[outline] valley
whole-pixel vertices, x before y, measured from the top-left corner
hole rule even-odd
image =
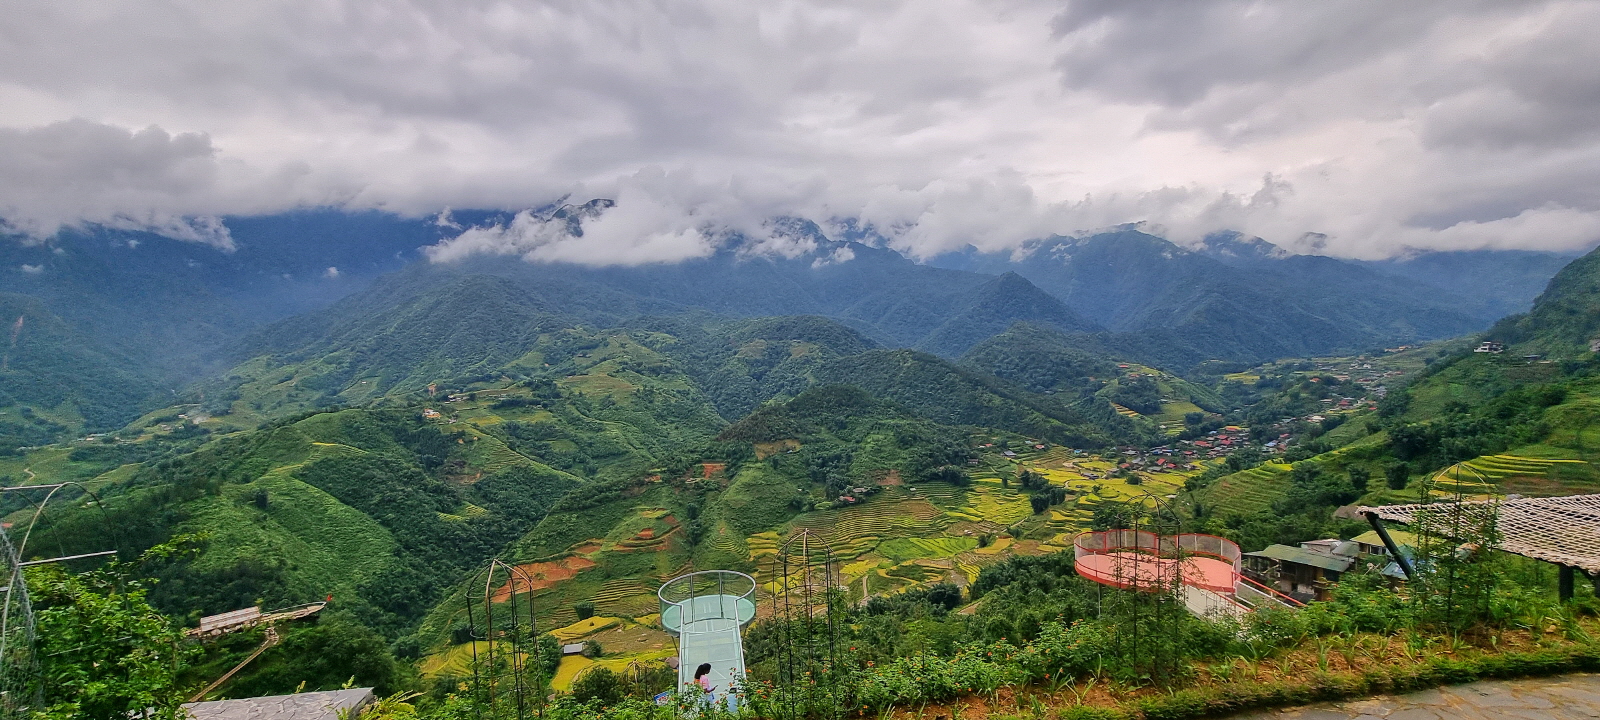
[[[824,539],[850,603],[943,585],[966,588],[988,567],[1012,557],[1069,553],[1076,533],[1115,525],[1131,506],[1209,505],[1241,517],[1268,509],[1288,487],[1286,456],[1341,434],[1328,420],[1371,416],[1384,382],[1399,386],[1443,345],[1358,357],[1273,362],[1210,379],[1210,387],[1143,365],[1085,356],[1082,375],[1034,382],[1044,393],[973,375],[934,357],[884,355],[849,330],[821,319],[772,318],[713,325],[717,343],[684,331],[567,329],[536,335],[469,380],[445,383],[325,356],[299,363],[265,355],[234,367],[210,400],[153,411],[121,430],[0,457],[0,475],[36,483],[77,480],[105,496],[122,538],[192,533],[206,538],[197,558],[165,572],[169,583],[153,597],[166,607],[214,614],[254,600],[275,607],[327,596],[402,648],[426,680],[460,674],[471,645],[457,642],[463,622],[460,576],[491,555],[517,564],[534,579],[538,623],[564,643],[594,641],[605,654],[562,658],[556,689],[596,662],[613,670],[670,656],[673,640],[656,626],[656,588],[667,578],[704,567],[744,570],[770,591],[778,546],[802,530]],[[91,547],[110,539],[91,517],[63,518],[41,531],[61,548]],[[1020,324],[971,355],[986,358],[1021,341],[1036,344],[1054,339]],[[926,397],[901,378],[907,360],[938,373],[944,393]],[[204,484],[209,476],[224,483],[156,500],[139,488]],[[840,365],[884,395],[828,383]],[[750,408],[751,396],[776,397],[730,425],[720,408]],[[858,372],[884,361],[897,370],[880,381]],[[1092,432],[1076,429],[1097,412],[1109,422]],[[427,499],[385,509],[398,492]],[[27,522],[32,510],[16,507],[7,522]],[[343,388],[318,383],[331,373],[343,373]],[[1056,347],[1041,368],[1060,372]],[[386,475],[393,491],[369,486]]]
[[[69,483],[30,533],[38,498],[29,491],[0,494],[7,532],[25,531],[30,556],[182,547],[140,568],[152,607],[183,626],[221,612],[327,602],[317,623],[290,627],[275,645],[254,629],[205,646],[183,681],[198,684],[259,653],[215,697],[336,688],[351,677],[387,691],[411,686],[447,696],[493,648],[473,635],[472,597],[529,603],[556,692],[600,673],[658,672],[677,653],[655,593],[666,579],[707,568],[744,572],[755,580],[757,629],[777,624],[775,600],[793,580],[780,569],[786,543],[799,538],[829,562],[841,601],[862,627],[898,628],[860,641],[881,663],[902,662],[911,641],[953,658],[959,642],[1040,642],[1063,617],[1089,618],[1087,589],[1069,572],[1077,535],[1153,518],[1235,542],[1247,552],[1366,531],[1339,508],[1432,499],[1560,495],[1600,490],[1590,406],[1600,402],[1587,355],[1510,319],[1483,337],[1505,337],[1503,353],[1475,353],[1479,338],[1366,334],[1366,350],[1277,357],[1270,346],[1215,356],[1194,338],[1221,330],[1196,324],[1110,331],[1061,304],[1017,273],[976,277],[877,254],[869,271],[897,278],[884,290],[847,289],[865,268],[803,270],[774,261],[763,267],[768,279],[806,277],[813,286],[763,300],[819,311],[809,315],[749,315],[704,298],[691,307],[672,275],[622,269],[558,283],[546,267],[407,267],[317,311],[259,326],[233,344],[202,378],[123,402],[121,421],[85,416],[75,395],[31,395],[0,410],[15,439],[0,460],[0,483],[10,486]],[[496,558],[529,578],[527,592],[481,582],[480,570]],[[1049,589],[1027,613],[1008,605],[1034,581]],[[100,385],[109,354],[88,356],[81,377]],[[760,630],[752,641],[753,667],[773,662]],[[70,324],[61,320],[52,347],[71,348]],[[1559,276],[1537,305],[1561,301]],[[734,270],[709,260],[699,270],[714,276]],[[1097,253],[1103,239],[1072,246]]]

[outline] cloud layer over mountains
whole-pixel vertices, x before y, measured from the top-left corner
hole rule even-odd
[[[601,264],[669,261],[708,253],[726,229],[766,238],[772,217],[860,218],[915,257],[972,246],[1002,251],[1030,238],[1147,220],[1181,243],[1229,227],[1302,251],[1377,258],[1416,248],[1577,248],[1600,240],[1600,3],[1574,2],[1482,3],[1009,1],[835,2],[403,2],[302,0],[280,3],[64,3],[18,0],[0,25],[0,216],[12,231],[39,238],[68,223],[103,222],[226,247],[233,241],[214,217],[324,204],[425,214],[447,207],[526,209],[562,199],[617,198],[619,205],[576,237],[544,234],[535,222],[465,232],[449,249]]]

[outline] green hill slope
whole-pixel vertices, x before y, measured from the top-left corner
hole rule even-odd
[[[1488,338],[1516,346],[1517,350],[1563,357],[1576,357],[1588,352],[1591,339],[1600,338],[1600,251],[1595,251],[1573,261],[1556,274],[1527,314],[1509,317],[1497,324],[1486,334]]]
[[[132,420],[160,400],[160,388],[154,380],[132,369],[138,364],[92,341],[49,312],[39,300],[26,296],[0,292],[0,453],[11,453],[17,446],[43,445],[61,438],[66,432],[84,429],[95,431],[114,429]]]
[[[556,501],[581,483],[580,479],[508,450],[495,438],[469,427],[442,427],[406,410],[350,410],[316,415],[216,441],[197,452],[135,471],[123,480],[101,488],[105,513],[62,511],[35,547],[137,550],[185,532],[204,536],[203,549],[195,558],[163,569],[155,600],[170,611],[216,613],[261,602],[271,607],[316,600],[331,594],[373,626],[394,632],[416,621],[454,577],[496,552],[508,538],[531,528]]]
[[[998,428],[1073,446],[1098,447],[1136,436],[1139,430],[1132,424],[1116,420],[1092,407],[1072,406],[1027,391],[993,376],[915,351],[883,350],[847,357],[818,369],[815,377],[824,382],[855,385],[940,423]]]

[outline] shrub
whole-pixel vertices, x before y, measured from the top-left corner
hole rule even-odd
[[[598,702],[603,705],[615,705],[624,699],[624,690],[622,678],[612,671],[602,666],[596,666],[579,676],[573,684],[571,692],[573,697],[581,702]]]
[[[1404,490],[1408,483],[1410,474],[1410,468],[1408,464],[1404,463],[1395,463],[1385,468],[1385,473],[1387,485],[1391,490]]]

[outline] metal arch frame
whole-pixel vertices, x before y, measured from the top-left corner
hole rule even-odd
[[[11,672],[19,672],[24,680],[20,688],[0,687],[0,718],[27,717],[26,706],[42,701],[42,688],[26,679],[39,675],[34,649],[35,632],[30,601],[21,571],[20,558],[4,529],[0,527],[0,562],[8,566],[9,576],[5,587],[4,610],[0,614],[0,680],[6,679],[8,666]],[[12,645],[13,634],[20,635],[21,648]],[[9,695],[18,690],[24,694],[20,699]],[[20,631],[12,627],[13,622],[20,622]],[[17,612],[13,616],[12,607],[17,606]]]
[[[16,553],[19,559],[25,556],[26,547],[33,531],[42,517],[49,503],[62,488],[74,486],[93,499],[107,527],[115,536],[115,525],[111,523],[104,506],[104,501],[88,485],[75,481],[64,481],[50,485],[23,486],[0,488],[0,492],[17,492],[26,490],[51,489],[43,499],[35,504],[31,499],[26,501],[35,506],[35,511],[23,536],[16,548]],[[121,545],[120,538],[115,538],[116,544]]]
[[[1466,509],[1475,502],[1469,501],[1462,487],[1462,468],[1466,469],[1478,483],[1492,486],[1492,480],[1484,473],[1464,462],[1458,462],[1435,473],[1426,479],[1422,487],[1424,492],[1423,505],[1441,505],[1449,508],[1443,513],[1418,512],[1415,525],[1423,546],[1431,546],[1433,542],[1462,543],[1467,536],[1463,528],[1475,522],[1484,522],[1484,526],[1468,529],[1487,533],[1488,546],[1477,549],[1486,553],[1500,548],[1504,541],[1499,526],[1502,495],[1492,494],[1480,505],[1489,511],[1469,519]],[[1461,562],[1444,562],[1446,614],[1453,623],[1458,608],[1457,577]],[[1433,492],[1436,484],[1443,479],[1454,479],[1454,490],[1446,501],[1435,503]],[[1452,557],[1459,557],[1462,546],[1458,545],[1447,553]],[[1491,584],[1497,581],[1491,575],[1488,580]],[[1489,601],[1486,593],[1483,601]]]
[[[471,651],[474,689],[487,701],[490,718],[499,718],[497,687],[501,678],[496,669],[496,658],[509,659],[516,718],[522,720],[528,716],[528,697],[531,692],[536,706],[536,716],[543,717],[544,704],[543,699],[544,673],[540,656],[536,614],[534,581],[527,571],[495,557],[487,566],[473,574],[468,582],[464,597],[469,629],[468,640]],[[505,584],[511,617],[510,651],[497,650],[494,621],[497,570],[506,570]],[[477,624],[479,617],[473,610],[475,599],[473,593],[480,575],[483,579],[481,599],[483,627],[481,638],[486,644],[481,661],[477,646],[480,637]],[[525,596],[529,640],[533,648],[523,648],[519,621],[518,594]],[[531,659],[535,672],[535,680],[531,688],[525,680],[527,666]],[[481,704],[477,713],[483,717]]]
[[[29,669],[36,669],[32,649],[35,638],[31,604],[22,570],[29,563],[25,561],[27,545],[50,503],[62,489],[72,485],[93,499],[107,528],[114,537],[118,535],[106,512],[103,500],[88,486],[75,480],[52,484],[0,488],[0,492],[20,492],[32,490],[50,490],[38,503],[25,496],[21,495],[35,510],[19,543],[13,545],[4,530],[0,528],[0,549],[8,576],[4,589],[5,598],[0,601],[0,670],[12,664],[15,656],[26,652]],[[13,633],[13,608],[18,609],[16,614],[27,627],[23,633],[30,648],[21,652],[11,645]],[[0,716],[9,715],[8,701],[0,699]],[[60,560],[99,556],[116,552],[116,551],[55,559]]]
[[[1183,585],[1184,550],[1179,542],[1173,542],[1172,577],[1160,577],[1147,588],[1141,588],[1127,593],[1123,602],[1116,605],[1131,608],[1131,633],[1116,633],[1116,643],[1129,642],[1135,656],[1146,640],[1142,636],[1140,618],[1146,614],[1141,608],[1146,604],[1152,604],[1155,608],[1151,617],[1159,620],[1160,596],[1168,596],[1177,603],[1179,613],[1188,614],[1177,595]],[[1174,503],[1147,488],[1140,488],[1140,492],[1127,505],[1134,506],[1128,529],[1135,533],[1135,546],[1139,533],[1148,533],[1156,538],[1154,552],[1159,558],[1162,550],[1161,538],[1178,534],[1182,521],[1177,515]],[[1104,617],[1103,596],[1103,583],[1097,583],[1097,617]],[[1151,655],[1152,669],[1159,672],[1168,659]],[[1135,582],[1139,575],[1138,564],[1141,552],[1133,552],[1133,575]],[[1122,566],[1114,564],[1116,577],[1120,582]],[[1164,520],[1163,515],[1172,517],[1171,522]],[[1148,601],[1150,597],[1159,598],[1152,603]]]
[[[825,536],[807,527],[785,539],[772,559],[772,573],[778,597],[773,598],[772,618],[784,622],[778,635],[779,653],[774,683],[797,694],[804,685],[804,709],[799,701],[779,703],[780,716],[786,719],[804,718],[808,710],[816,710],[819,693],[829,703],[827,717],[840,718],[848,714],[855,703],[851,687],[840,688],[841,654],[839,650],[836,601],[840,587],[832,549]],[[821,664],[821,678],[807,668],[815,664]],[[822,574],[820,590],[813,578],[819,568]],[[800,575],[797,590],[790,579],[797,570]],[[795,627],[796,622],[804,623],[803,638]],[[817,616],[818,593],[822,604],[822,617]],[[820,551],[820,563],[811,545],[814,541]],[[820,619],[826,624],[820,632],[816,622]],[[820,678],[828,687],[818,688]]]

